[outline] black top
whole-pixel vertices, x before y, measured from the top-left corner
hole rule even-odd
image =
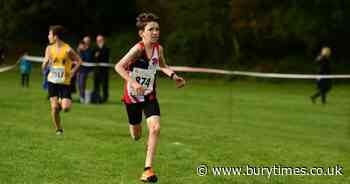
[[[0,63],[1,65],[4,60],[5,58],[5,48],[2,48],[0,45]]]
[[[147,50],[143,49],[141,56],[135,61],[130,64],[129,63],[128,70],[129,71],[133,72],[134,67],[144,69],[148,69],[149,65],[149,60],[147,56],[146,51]]]
[[[93,50],[91,48],[87,48],[84,52],[83,50],[84,54],[86,54],[86,57],[85,60],[86,58],[85,62],[90,62],[88,63],[93,62],[94,62],[93,59]]]
[[[95,47],[93,54],[94,52],[94,59],[96,63],[109,63],[110,53],[110,52],[109,48],[105,47],[99,48],[98,46],[96,49]]]
[[[317,59],[317,63],[318,61],[320,65],[319,72],[320,75],[329,75],[331,74],[331,70],[330,61],[329,57],[319,56]]]

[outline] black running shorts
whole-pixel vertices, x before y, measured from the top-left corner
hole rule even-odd
[[[62,98],[71,99],[71,94],[70,85],[58,84],[53,83],[49,82],[48,85],[48,91],[49,97],[58,97],[64,99]]]
[[[151,116],[160,116],[160,109],[159,104],[157,100],[149,100],[151,101],[147,101],[139,103],[130,104],[126,104],[125,103],[128,116],[129,124],[134,125],[140,124],[142,121],[142,113],[143,111],[146,119]]]

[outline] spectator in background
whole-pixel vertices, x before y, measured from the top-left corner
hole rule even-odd
[[[107,101],[109,96],[109,85],[108,87],[109,79],[109,68],[107,67],[97,67],[95,68],[94,77],[94,93],[98,96],[99,96],[101,101],[99,102],[103,103]],[[110,49],[105,46],[105,40],[104,36],[100,34],[96,38],[97,49],[96,47],[94,50],[94,59],[96,63],[109,63],[110,57]],[[100,94],[100,90],[102,86],[102,97]]]
[[[72,94],[75,94],[77,91],[76,87],[78,72],[74,74],[71,79],[70,88]],[[77,62],[78,61],[73,61],[72,64],[72,68],[74,68],[76,66]],[[79,56],[80,56],[79,52],[79,48],[77,49],[78,51]]]
[[[83,86],[81,84],[81,78],[82,76],[85,77],[84,74],[86,72],[87,68],[81,65],[79,71],[78,75],[78,79],[80,95],[80,102],[83,103],[84,103],[85,91],[85,87],[84,85],[84,89],[82,89]],[[80,40],[82,41],[79,41],[77,51],[83,62],[86,62],[87,58],[88,60],[87,52],[85,52],[87,48],[85,43],[84,40]]]
[[[32,66],[31,62],[26,59],[25,56],[29,55],[28,54],[26,51],[23,56],[20,59],[20,67],[21,79],[21,83],[22,87],[27,87],[28,89],[29,85],[30,75],[32,67]]]
[[[321,100],[323,104],[326,104],[327,99],[327,93],[331,90],[332,84],[332,80],[330,79],[318,79],[317,82],[317,86],[318,90],[315,94],[311,96],[311,99],[313,103],[316,103],[317,98],[321,96]],[[316,62],[318,62],[320,66],[319,73],[321,75],[330,75],[331,73],[330,59],[331,53],[331,49],[328,47],[323,47],[320,54],[316,59]]]
[[[78,52],[81,56],[85,56],[85,54],[83,54],[86,49],[87,49],[86,46],[85,42],[82,40],[80,41],[79,41],[77,50]]]
[[[48,75],[50,72],[50,67],[51,67],[49,64],[47,68],[43,70],[43,85],[42,85],[44,90],[47,91],[48,89]],[[47,97],[48,101],[50,99],[48,94]]]
[[[79,85],[80,97],[80,101],[81,103],[85,103],[85,94],[87,78],[89,74],[92,70],[91,67],[87,67],[82,65],[80,66],[79,79]],[[81,57],[83,62],[88,63],[94,62],[93,61],[93,53],[91,47],[91,40],[89,36],[85,36],[83,39],[84,45],[85,45],[83,50],[80,51],[80,57]]]
[[[4,62],[5,58],[5,49],[6,51],[5,47],[1,46],[0,47],[0,65]]]

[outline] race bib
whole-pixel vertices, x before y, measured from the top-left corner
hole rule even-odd
[[[51,78],[50,78],[53,83],[56,83],[63,84],[65,80],[65,69],[62,65],[62,67],[59,67],[55,66],[50,68]]]
[[[155,77],[156,70],[149,70],[138,68],[134,68],[131,76],[133,80],[137,81],[139,84],[143,86],[145,90],[145,94],[143,95],[146,95],[152,92],[153,90],[154,81]],[[131,89],[131,94],[135,96],[136,95],[136,91],[133,89]]]

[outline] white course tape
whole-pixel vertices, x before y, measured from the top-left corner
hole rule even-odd
[[[24,59],[34,62],[42,63],[44,61],[44,57],[31,56],[25,55],[27,56],[23,56],[23,60]]]
[[[247,72],[233,71],[232,74],[235,75],[249,76],[256,77],[272,78],[276,78],[295,79],[346,79],[350,78],[350,75],[316,75],[298,74],[288,74],[270,73],[265,73]]]
[[[90,63],[84,62],[83,61],[82,66],[93,67],[97,66],[106,67],[113,67],[114,65],[110,63]],[[25,59],[29,60],[29,61],[42,63],[44,60],[44,58],[43,57],[31,56],[24,56]]]
[[[5,72],[11,70],[17,66],[17,64],[13,64],[15,65],[7,66],[0,68],[0,73],[3,72]]]
[[[19,64],[20,60],[18,59],[15,64],[9,66],[1,67],[0,69],[0,73],[8,71],[13,69],[16,68],[17,65]]]
[[[349,79],[350,75],[319,75],[297,74],[291,74],[269,73],[250,72],[242,71],[232,71],[216,69],[204,68],[191,67],[181,66],[170,66],[171,69],[175,71],[182,72],[203,73],[219,74],[228,75],[249,76],[253,77],[264,78],[275,78],[296,79]],[[114,64],[108,63],[88,63],[84,62],[83,61],[82,66],[91,67],[97,67],[95,66],[104,67],[114,67]],[[24,56],[27,60],[40,63],[43,62],[44,58],[43,57],[31,56]],[[0,68],[0,72],[7,71],[13,69],[18,64],[10,66],[9,66],[2,68]]]
[[[222,74],[227,75],[232,75],[247,76],[263,78],[276,78],[297,79],[324,79],[329,78],[327,79],[333,78],[342,79],[346,79],[350,78],[350,75],[317,75],[297,74],[290,74],[270,73],[262,73],[254,72],[236,71],[232,71],[216,69],[203,68],[199,68],[182,66],[172,66],[171,69],[175,71],[183,72],[204,73]]]

